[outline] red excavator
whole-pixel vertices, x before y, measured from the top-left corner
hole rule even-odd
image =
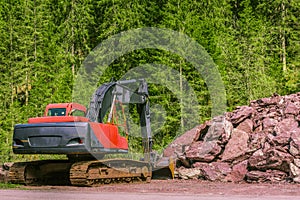
[[[46,107],[44,117],[30,118],[27,124],[18,124],[14,127],[13,142],[13,152],[17,154],[66,154],[68,159],[60,160],[43,160],[24,162],[17,162],[10,168],[8,180],[12,183],[31,185],[40,185],[44,184],[59,185],[64,185],[68,184],[80,186],[94,186],[99,184],[108,183],[143,181],[150,181],[154,177],[174,178],[174,163],[172,158],[163,158],[157,155],[152,149],[152,141],[150,123],[149,96],[147,84],[144,79],[138,80],[127,80],[115,82],[113,81],[102,85],[94,92],[87,110],[84,106],[77,103],[72,103],[50,104]],[[124,158],[110,158],[104,159],[104,156],[109,154],[128,153],[128,128],[124,111],[124,105],[136,105],[136,110],[139,115],[140,120],[142,143],[144,154],[143,158],[136,160]],[[135,84],[136,88],[129,87],[130,84]]]

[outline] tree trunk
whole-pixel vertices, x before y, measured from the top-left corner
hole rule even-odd
[[[72,66],[72,74],[74,78],[75,75],[75,66],[74,61],[75,51],[75,47],[74,30],[73,21],[75,18],[74,13],[75,15],[74,10],[74,1],[72,0],[71,15],[72,22],[71,25],[72,26],[71,29],[71,39],[72,43],[71,50],[72,63],[73,61]]]
[[[180,59],[180,67],[179,65],[180,69],[180,102],[181,116],[180,120],[181,126],[181,132],[183,132],[184,128],[184,119],[182,115],[183,115],[183,87],[182,72],[182,63]]]
[[[285,24],[286,10],[284,2],[281,3],[282,15],[282,25],[280,29],[280,34],[282,50],[282,60],[283,68],[283,72],[286,72],[287,70],[286,51],[286,47],[285,30]]]

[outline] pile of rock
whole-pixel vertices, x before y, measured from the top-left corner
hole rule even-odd
[[[177,176],[183,179],[196,178],[214,181],[223,181],[238,182],[245,181],[249,182],[282,181],[292,181],[300,183],[300,93],[284,96],[280,96],[275,94],[271,97],[252,101],[249,106],[242,106],[231,112],[226,113],[222,116],[218,116],[191,130],[176,139],[164,152],[164,156],[175,156],[178,158],[177,165]]]

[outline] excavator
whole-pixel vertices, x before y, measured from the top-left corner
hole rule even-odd
[[[153,142],[151,134],[150,121],[150,111],[148,87],[144,79],[133,80],[113,81],[101,85],[92,95],[88,108],[78,103],[65,103],[51,104],[47,105],[43,117],[28,118],[28,123],[15,125],[13,136],[13,153],[18,154],[60,154],[67,155],[67,159],[40,160],[14,163],[9,170],[8,181],[12,183],[30,185],[63,185],[86,186],[95,186],[102,184],[126,182],[149,182],[153,178],[174,178],[174,161],[172,158],[162,157],[152,150]],[[129,154],[129,129],[124,110],[124,105],[131,105],[136,106],[136,111],[139,116],[139,123],[141,128],[141,132],[143,155],[140,159],[122,158],[117,158],[111,155],[125,154]],[[130,84],[136,84],[136,89],[131,89]]]

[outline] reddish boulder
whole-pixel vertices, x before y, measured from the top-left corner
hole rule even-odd
[[[210,162],[214,160],[220,153],[222,149],[217,143],[217,141],[209,141],[205,142],[200,141],[193,143],[185,153],[186,154],[186,158],[193,161]]]
[[[252,133],[253,129],[253,123],[251,119],[247,119],[245,120],[236,127],[236,129],[242,130],[243,131],[249,134]]]
[[[248,171],[247,169],[248,163],[248,161],[246,160],[243,161],[237,164],[232,167],[232,171],[227,175],[225,179],[230,182],[240,182],[244,181],[244,179]]]
[[[293,162],[293,158],[289,153],[281,152],[274,148],[271,148],[264,152],[261,149],[257,151],[250,157],[248,161],[249,167],[251,169],[256,169],[260,170],[265,171],[269,169],[280,170],[285,172],[289,172],[290,170],[290,163]]]
[[[249,136],[248,148],[249,146],[249,151],[252,152],[258,150],[256,149],[260,149],[264,146],[266,139],[266,133],[265,133],[261,131],[253,133]]]
[[[185,147],[190,145],[194,140],[195,136],[198,132],[196,131],[199,131],[199,126],[197,126],[192,129],[188,131],[184,134],[175,139],[164,151],[163,154],[163,156],[168,157],[173,156],[171,157],[176,157],[176,153],[182,154],[185,150]]]
[[[222,155],[222,161],[227,161],[231,162],[238,159],[239,161],[246,159],[246,154],[248,150],[248,143],[249,137],[247,133],[238,129],[234,129],[232,133],[231,137],[229,141],[225,147],[225,149]]]
[[[298,122],[293,118],[287,118],[285,119],[284,119],[278,123],[274,130],[275,130],[277,136],[278,135],[284,134],[286,133],[290,133],[294,131],[294,130],[298,128]]]
[[[287,145],[289,142],[292,132],[296,131],[296,130],[298,127],[298,122],[293,118],[286,118],[279,122],[274,129],[276,135],[275,136],[272,141],[276,143],[276,145]]]
[[[296,121],[300,122],[300,115],[299,115],[295,117]]]
[[[200,169],[202,175],[205,180],[216,181],[226,181],[225,179],[226,175],[230,173],[231,171],[230,165],[227,163],[221,162],[203,163],[199,163],[201,162],[193,164],[194,168]]]
[[[291,135],[291,138],[289,147],[289,151],[292,155],[296,157],[300,157],[300,128],[296,128],[298,129],[294,129]]]
[[[264,117],[262,124],[263,122],[263,129],[268,131],[271,132],[272,132],[275,126],[277,125],[278,121],[278,120],[268,117],[266,117],[265,119]]]
[[[242,106],[240,107],[236,110],[234,111],[232,116],[231,119],[230,119],[233,124],[236,125],[240,123],[245,120],[245,119],[250,117],[250,116],[254,114],[255,110],[251,107],[247,106]]]
[[[280,182],[285,181],[287,177],[288,177],[286,173],[278,170],[268,170],[266,171],[249,171],[246,175],[246,181],[249,182]]]
[[[294,103],[291,102],[287,103],[287,104],[285,108],[284,113],[286,115],[290,114],[296,116],[300,113],[300,106],[298,106]]]
[[[262,107],[267,107],[271,105],[276,105],[280,102],[281,98],[279,95],[275,94],[272,97],[268,98],[263,98],[256,100],[257,104]]]
[[[195,141],[202,141],[206,135],[206,134],[208,131],[212,123],[212,121],[210,120],[208,121],[207,121],[199,126],[198,127],[195,135],[193,139]]]
[[[218,141],[219,144],[223,144],[227,143],[231,135],[231,133],[233,129],[231,122],[227,121],[224,116],[218,116],[220,117],[215,117],[212,121],[211,125],[208,130],[204,138],[203,139],[205,142],[210,141]]]

